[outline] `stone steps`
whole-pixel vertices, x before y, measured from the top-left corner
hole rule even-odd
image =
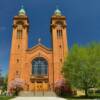
[[[53,96],[51,97],[56,97],[56,96],[55,92],[51,91],[47,91],[43,92],[44,91],[38,92],[32,92],[26,91],[22,91],[19,93],[19,97],[20,96],[32,97],[33,96],[37,97],[41,96],[39,97],[43,96],[48,97]]]

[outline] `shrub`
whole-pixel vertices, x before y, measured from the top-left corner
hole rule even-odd
[[[72,95],[72,91],[69,85],[67,84],[66,83],[64,80],[60,80],[56,82],[55,85],[55,91],[58,96],[68,96]]]

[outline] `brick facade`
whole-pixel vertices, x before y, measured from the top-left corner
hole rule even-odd
[[[9,65],[8,82],[8,91],[10,88],[11,84],[15,79],[20,81],[21,83],[23,80],[23,90],[28,91],[38,91],[42,90],[47,91],[50,89],[54,90],[54,85],[56,82],[57,81],[63,79],[63,77],[61,73],[62,66],[64,61],[64,59],[68,54],[67,36],[67,32],[66,18],[65,16],[61,15],[54,14],[51,18],[50,29],[51,34],[52,48],[48,48],[43,45],[40,43],[39,43],[31,48],[28,48],[28,38],[29,22],[28,18],[25,13],[25,15],[18,15],[14,17],[13,28],[12,37],[12,41],[10,57]],[[39,57],[43,58],[47,61],[48,65],[48,71],[47,75],[43,76],[34,76],[32,73],[32,62],[35,58],[39,58]]]

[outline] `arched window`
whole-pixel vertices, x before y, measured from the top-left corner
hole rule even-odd
[[[57,30],[57,36],[58,38],[62,37],[62,30]]]
[[[22,24],[18,24],[17,31],[17,39],[22,39],[22,32],[23,28]]]
[[[37,76],[46,76],[48,72],[48,65],[47,61],[43,58],[41,57],[39,57],[35,59],[32,61],[32,75]]]

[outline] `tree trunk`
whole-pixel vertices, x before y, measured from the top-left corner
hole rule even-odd
[[[86,87],[85,92],[85,97],[88,97],[88,89]]]

